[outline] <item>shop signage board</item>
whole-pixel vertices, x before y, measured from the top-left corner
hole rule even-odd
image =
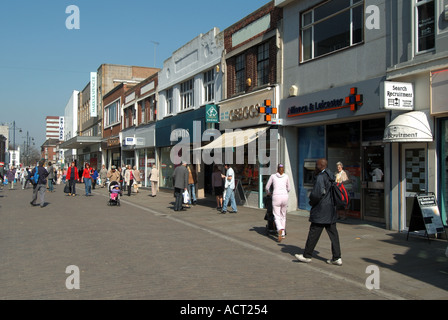
[[[440,213],[438,207],[436,198],[434,194],[422,194],[415,197],[414,203],[409,226],[408,233],[409,238],[409,232],[418,231],[425,230],[429,240],[429,235],[434,235],[438,233],[446,233]]]
[[[96,117],[98,116],[97,105],[97,72],[91,72],[90,75],[90,116],[92,117]]]
[[[384,81],[384,108],[391,110],[401,110],[405,111],[414,109],[414,91],[412,83],[395,82],[389,81]]]
[[[216,105],[206,105],[206,123],[219,123],[219,113],[218,106]]]

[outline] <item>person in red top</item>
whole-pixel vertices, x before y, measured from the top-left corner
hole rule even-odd
[[[85,190],[86,194],[84,195],[88,196],[91,195],[91,188],[92,184],[91,169],[89,163],[86,163],[81,177],[82,181],[80,182],[84,182],[85,186]]]
[[[68,195],[71,196],[75,196],[76,194],[76,190],[75,185],[76,187],[76,181],[79,181],[79,175],[78,170],[75,165],[75,162],[72,162],[70,167],[67,169],[66,180],[67,181],[69,182],[70,192]]]

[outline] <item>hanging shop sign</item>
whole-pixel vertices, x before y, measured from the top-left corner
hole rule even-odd
[[[206,110],[205,114],[206,118],[205,117],[206,123],[219,123],[219,112],[218,108],[220,108],[216,105],[206,105]]]
[[[391,110],[414,110],[414,95],[413,84],[411,83],[384,81],[384,108]]]
[[[98,116],[97,107],[97,72],[91,72],[90,75],[90,116],[92,117],[96,117]]]

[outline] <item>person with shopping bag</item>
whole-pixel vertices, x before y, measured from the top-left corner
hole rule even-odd
[[[174,189],[175,195],[175,202],[174,211],[181,211],[185,210],[182,205],[183,199],[183,192],[187,191],[188,183],[188,175],[187,162],[183,161],[182,160],[182,165],[178,166],[174,171],[173,176]]]

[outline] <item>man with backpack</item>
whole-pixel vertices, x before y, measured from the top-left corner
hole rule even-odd
[[[303,254],[296,254],[295,256],[299,261],[307,263],[311,262],[314,249],[324,228],[328,234],[331,241],[332,259],[326,261],[328,264],[332,264],[340,266],[342,265],[340,244],[338,232],[336,226],[337,216],[336,207],[329,188],[334,180],[334,175],[327,167],[327,159],[320,159],[316,161],[316,180],[310,195],[310,202],[311,207],[309,220],[311,223],[305,249]]]
[[[44,160],[40,160],[38,164],[32,171],[30,176],[30,180],[33,185],[33,192],[32,201],[29,203],[33,206],[37,206],[36,201],[39,194],[40,203],[40,207],[43,208],[45,203],[45,198],[47,179],[48,173],[44,166]],[[39,176],[37,177],[36,172]],[[37,178],[37,182],[36,179]]]

